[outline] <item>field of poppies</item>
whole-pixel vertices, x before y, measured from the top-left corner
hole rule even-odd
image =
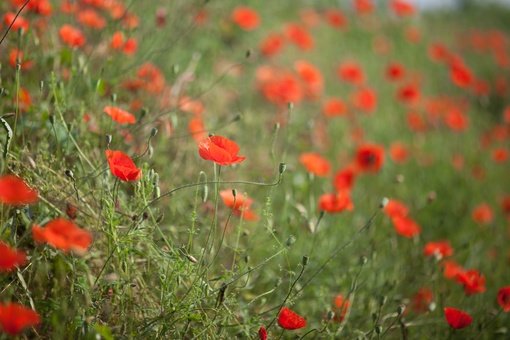
[[[13,337],[29,339],[295,339],[510,339],[510,25],[510,12],[499,8],[466,6],[462,12],[419,13],[409,0],[281,1],[254,0],[242,5],[237,1],[7,0],[0,2],[0,339]]]

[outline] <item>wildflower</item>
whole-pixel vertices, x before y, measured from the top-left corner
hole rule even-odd
[[[121,151],[106,150],[105,152],[110,169],[111,173],[115,176],[124,181],[133,181],[139,179],[141,176],[141,169],[137,168],[136,166],[130,157]]]
[[[211,160],[220,165],[230,165],[239,163],[245,160],[246,156],[238,156],[239,146],[234,142],[224,137],[220,136],[213,136],[203,139],[199,144],[199,155],[205,160]]]
[[[402,216],[407,216],[409,212],[409,208],[402,202],[398,200],[394,199],[390,199],[386,205],[383,210],[389,217]]]
[[[12,66],[15,67],[19,64],[22,70],[28,69],[32,67],[33,65],[33,61],[29,60],[24,60],[23,56],[23,52],[17,48],[13,48],[10,53],[9,57],[9,61]]]
[[[406,162],[409,158],[409,151],[407,146],[401,142],[396,141],[398,142],[391,143],[389,153],[390,157],[394,162],[398,164],[402,164]]]
[[[285,42],[283,38],[280,34],[274,33],[272,33],[265,37],[261,43],[259,48],[262,54],[267,57],[271,57],[276,55],[280,53],[283,48],[285,44]]]
[[[356,62],[352,61],[348,61],[341,64],[337,69],[337,76],[342,80],[348,83],[356,85],[362,85],[365,80],[365,75],[363,70],[360,65]]]
[[[414,83],[408,83],[410,84],[405,84],[398,89],[396,97],[397,97],[397,100],[404,104],[414,104],[419,101],[420,97],[420,91],[418,85]]]
[[[455,59],[457,60],[451,62],[450,67],[450,77],[453,83],[459,87],[464,88],[472,84],[474,78],[470,69],[466,66],[462,60]]]
[[[399,63],[395,62],[392,62],[387,65],[385,72],[386,78],[390,81],[395,81],[399,80],[403,78],[405,74],[405,70],[403,66]]]
[[[64,24],[59,30],[59,35],[61,40],[70,47],[79,47],[83,46],[86,42],[86,39],[82,31],[68,24]]]
[[[463,271],[457,274],[456,279],[458,283],[463,284],[466,295],[473,295],[479,293],[485,292],[486,288],[485,287],[485,279],[484,275],[480,275],[480,273],[476,270],[469,270],[467,271]]]
[[[427,256],[434,256],[439,259],[453,255],[454,251],[449,242],[450,241],[439,241],[435,242],[428,242],[425,246],[423,250],[424,255]]]
[[[397,16],[402,17],[409,17],[415,15],[416,11],[416,10],[413,4],[407,1],[401,0],[392,0],[390,4],[392,10]]]
[[[503,163],[507,161],[509,157],[509,150],[505,148],[497,148],[492,151],[491,156],[494,162],[499,163]]]
[[[203,120],[199,117],[194,117],[189,121],[188,125],[188,129],[190,133],[191,133],[194,140],[198,143],[204,139],[205,138],[207,138],[207,135],[205,127]]]
[[[72,221],[61,218],[56,218],[47,223],[43,228],[35,223],[32,227],[32,233],[34,240],[38,243],[48,243],[53,247],[61,250],[65,252],[71,251],[79,255],[84,254],[87,250],[92,242],[92,235],[87,231],[80,228]]]
[[[440,265],[443,269],[443,274],[446,279],[451,279],[456,278],[458,274],[464,272],[464,271],[463,267],[458,264],[454,261],[450,260],[445,260],[440,263]]]
[[[16,14],[12,12],[9,12],[4,15],[4,22],[6,26],[12,25],[11,29],[14,31],[19,31],[17,30],[22,29],[23,33],[26,33],[29,28],[30,24],[28,20],[22,16],[18,15],[16,18]]]
[[[160,93],[164,90],[165,84],[165,79],[163,74],[161,70],[155,65],[151,63],[145,63],[139,67],[137,71],[137,76],[141,79],[138,79],[142,81],[141,84],[144,89],[150,93],[156,94]]]
[[[504,312],[510,312],[510,286],[506,286],[499,289],[497,295],[497,300],[499,305],[500,305]]]
[[[447,47],[443,44],[438,42],[434,42],[436,43],[431,43],[428,48],[428,55],[431,60],[435,62],[445,62],[449,60],[450,60],[450,52]]]
[[[323,87],[323,77],[319,69],[310,63],[305,61],[295,61],[294,67],[300,78],[303,81],[305,93],[312,99],[316,98],[322,93]]]
[[[291,330],[298,329],[302,328],[306,326],[306,319],[303,318],[293,311],[285,307],[283,307],[280,311],[278,319],[278,324],[283,328],[287,330]]]
[[[406,121],[409,128],[411,130],[414,132],[422,132],[426,130],[427,126],[424,120],[424,119],[419,113],[415,112],[409,112],[406,117]]]
[[[473,209],[471,216],[474,222],[481,224],[489,224],[493,219],[493,213],[491,207],[486,203],[481,203]]]
[[[13,175],[5,175],[0,178],[0,203],[11,205],[17,205],[32,204],[38,202],[38,192],[31,188],[21,179]]]
[[[344,319],[349,307],[349,300],[346,300],[344,296],[341,294],[337,294],[334,299],[334,303],[335,309],[334,308],[335,315],[333,319],[334,321],[338,322],[342,322]]]
[[[333,97],[326,100],[322,107],[322,111],[324,115],[324,116],[329,117],[342,116],[346,116],[347,114],[347,107],[345,103],[342,99]]]
[[[258,332],[259,339],[262,340],[267,340],[268,336],[266,328],[263,326],[261,326]]]
[[[223,190],[218,193],[222,199],[224,204],[234,210],[234,214],[241,216],[242,214],[243,219],[247,220],[252,221],[258,220],[258,218],[255,214],[250,208],[253,203],[252,199],[244,196],[244,195],[238,192],[236,193],[236,197],[234,198],[232,190]]]
[[[256,29],[260,23],[260,19],[258,13],[250,7],[243,6],[239,6],[232,11],[231,17],[232,21],[238,25],[241,28],[248,31]]]
[[[307,30],[300,26],[296,24],[290,23],[285,28],[285,35],[289,41],[296,45],[302,50],[309,50],[313,49],[315,44],[313,38]]]
[[[35,326],[41,322],[40,316],[33,310],[25,307],[17,303],[8,302],[4,304],[0,302],[0,326],[3,331],[8,334],[12,336],[16,336],[24,329],[28,327]]]
[[[469,125],[469,121],[468,117],[464,114],[462,110],[456,107],[452,107],[448,109],[444,116],[444,120],[446,125],[453,131],[461,132],[466,130]]]
[[[448,307],[447,306],[444,310],[445,315],[447,322],[450,326],[451,327],[455,329],[461,329],[467,327],[473,320],[471,316],[463,311],[462,310]]]
[[[333,183],[335,188],[337,192],[348,191],[352,189],[356,177],[356,173],[354,169],[352,167],[348,167],[344,169],[341,169],[335,173],[333,180]]]
[[[87,27],[99,30],[103,29],[106,25],[106,19],[103,18],[96,10],[92,9],[85,9],[78,11],[78,12],[76,16],[78,22]]]
[[[17,251],[6,244],[0,241],[0,272],[5,272],[7,273],[13,271],[17,267],[23,266],[27,262],[25,253],[21,251]]]
[[[128,123],[128,124],[132,124],[136,123],[136,119],[134,115],[128,112],[117,107],[106,106],[103,110],[103,112],[110,116],[112,119],[121,124]]]
[[[325,211],[331,213],[339,213],[345,210],[353,211],[354,206],[351,200],[350,195],[347,191],[339,191],[341,192],[330,194],[324,194],[319,197],[318,206],[319,204],[319,210]]]
[[[331,167],[329,160],[314,152],[310,152],[306,153],[302,153],[299,158],[299,161],[304,165],[308,172],[320,177],[325,177],[330,173]]]
[[[353,5],[356,12],[360,15],[367,14],[372,12],[374,8],[374,5],[373,0],[353,0]]]
[[[367,143],[367,144],[362,145],[357,149],[355,158],[355,162],[357,169],[362,172],[378,172],[381,168],[384,162],[384,149],[381,145]]]
[[[412,305],[414,310],[419,313],[424,313],[428,311],[429,306],[433,301],[433,297],[434,299],[433,293],[429,288],[425,287],[424,287],[414,294],[412,301]]]
[[[377,105],[377,95],[375,91],[370,88],[366,87],[367,88],[362,88],[358,90],[351,95],[351,101],[353,106],[357,109],[363,112],[368,113],[372,113],[375,109]]]
[[[418,235],[421,231],[420,226],[412,219],[408,217],[400,216],[393,216],[392,220],[396,233],[404,237],[411,238],[416,235]]]
[[[342,29],[346,28],[347,24],[347,18],[340,10],[334,9],[329,9],[325,11],[324,15],[327,23],[331,26],[337,29]]]

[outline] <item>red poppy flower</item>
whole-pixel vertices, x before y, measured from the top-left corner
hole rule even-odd
[[[398,200],[394,199],[389,199],[388,203],[386,205],[383,210],[389,217],[402,216],[407,216],[409,212],[409,208],[402,202]]]
[[[239,146],[234,142],[224,137],[220,136],[214,136],[206,138],[199,143],[199,155],[205,160],[211,160],[220,165],[230,165],[239,163],[245,160],[246,156],[238,156]]]
[[[309,98],[314,99],[320,96],[323,90],[323,78],[322,74],[318,68],[312,64],[308,62],[300,60],[294,63],[294,67],[297,73],[304,84],[304,92]]]
[[[258,332],[259,339],[262,340],[267,340],[268,336],[266,328],[263,326],[261,326]]]
[[[34,240],[38,243],[48,243],[53,247],[61,250],[65,252],[71,251],[79,255],[83,255],[87,250],[92,242],[92,235],[87,231],[80,228],[72,221],[61,218],[56,218],[47,223],[43,228],[36,224],[32,225],[32,233]]]
[[[309,50],[313,49],[314,45],[314,41],[312,37],[308,31],[302,27],[296,24],[290,23],[285,28],[285,35],[287,39],[298,47],[302,50]]]
[[[396,141],[398,142],[391,143],[389,153],[390,157],[394,162],[398,164],[402,164],[407,162],[409,158],[409,150],[407,146],[401,142]]]
[[[404,32],[404,35],[407,40],[412,43],[418,43],[420,42],[422,37],[421,32],[417,27],[409,26],[411,27],[406,28]]]
[[[347,22],[348,24],[347,18],[344,14],[344,13],[339,10],[335,9],[329,9],[325,11],[324,15],[327,23],[333,27],[337,29],[343,29],[347,27]]]
[[[412,219],[408,217],[400,216],[395,216],[391,218],[396,232],[400,235],[407,238],[412,238],[412,237],[421,233],[421,227]]]
[[[38,314],[34,310],[25,307],[17,303],[11,303],[9,302],[5,304],[0,303],[0,326],[3,331],[10,335],[15,336],[22,332],[26,328],[39,324],[41,320]]]
[[[342,116],[346,116],[348,112],[347,107],[345,103],[342,99],[333,97],[335,98],[330,98],[326,100],[327,101],[323,104],[322,111],[324,115],[324,116],[329,117]]]
[[[365,75],[363,70],[360,65],[356,62],[352,61],[348,61],[341,64],[337,69],[337,74],[340,79],[348,83],[358,85],[362,85],[365,80]]]
[[[406,121],[409,128],[411,130],[415,132],[422,132],[426,130],[427,126],[423,116],[416,112],[408,112],[406,116]]]
[[[83,46],[86,42],[86,39],[82,31],[68,24],[65,24],[60,28],[59,33],[60,39],[66,44],[70,47],[79,47]]]
[[[165,86],[165,79],[163,74],[161,70],[155,65],[151,63],[146,63],[141,65],[137,71],[137,75],[141,81],[141,84],[145,90],[151,93],[155,94],[159,94],[164,90]]]
[[[353,5],[356,12],[361,15],[363,14],[367,14],[373,11],[374,7],[374,5],[373,0],[353,0]]]
[[[469,126],[469,119],[465,113],[459,108],[455,107],[450,107],[452,108],[448,109],[444,116],[444,120],[446,125],[453,131],[461,132],[466,130]]]
[[[410,84],[405,84],[398,88],[396,96],[397,100],[404,104],[410,105],[415,104],[420,100],[420,91],[419,86],[415,83],[408,83]]]
[[[363,172],[378,172],[381,168],[384,162],[384,149],[382,146],[374,144],[364,144],[359,147],[356,152],[355,162],[357,170]]]
[[[503,163],[507,161],[509,157],[509,153],[508,149],[504,148],[497,148],[493,150],[492,149],[491,156],[494,162],[499,163]]]
[[[463,271],[457,274],[456,279],[458,283],[463,284],[466,295],[473,295],[479,293],[485,292],[486,288],[485,287],[485,279],[484,275],[480,275],[480,273],[476,270],[469,270],[467,271]]]
[[[334,300],[334,304],[335,308],[333,311],[335,312],[335,317],[334,315],[333,321],[340,322],[342,322],[344,319],[349,307],[349,300],[346,300],[344,296],[341,294],[339,294],[335,296]]]
[[[428,311],[429,310],[429,306],[433,301],[434,297],[433,293],[429,288],[425,287],[424,287],[414,294],[412,301],[412,307],[416,312],[420,313],[424,313]]]
[[[308,153],[302,153],[299,158],[299,161],[304,165],[308,172],[313,174],[319,177],[325,177],[330,173],[331,167],[329,160],[314,152],[310,152]]]
[[[207,135],[205,127],[203,120],[199,117],[196,117],[191,119],[188,125],[188,129],[190,133],[191,133],[194,140],[198,143],[204,139],[205,138],[207,138]]]
[[[11,205],[17,205],[32,204],[38,202],[38,194],[35,190],[30,188],[23,180],[13,175],[5,175],[0,178],[0,203]]]
[[[92,9],[83,9],[79,11],[78,11],[76,15],[76,18],[78,22],[87,27],[99,30],[103,29],[106,25],[106,19],[103,18],[96,10]]]
[[[19,64],[22,70],[30,69],[33,65],[33,61],[29,60],[24,60],[22,51],[17,48],[13,48],[10,53],[9,56],[9,61],[12,66],[15,67]]]
[[[254,221],[258,220],[258,217],[250,208],[253,203],[252,199],[245,196],[237,191],[235,201],[233,195],[232,190],[223,190],[218,193],[222,199],[224,204],[234,210],[234,214],[240,216],[245,220]]]
[[[385,72],[386,78],[390,81],[397,81],[403,78],[405,74],[405,70],[403,66],[399,63],[395,62],[392,62],[387,65]]]
[[[25,18],[19,15],[16,18],[16,14],[12,12],[9,12],[4,15],[4,22],[6,26],[12,25],[10,24],[13,23],[11,28],[13,31],[17,31],[21,28],[25,34],[29,28],[30,24],[28,20]]]
[[[467,87],[472,84],[474,78],[472,73],[470,69],[464,64],[462,60],[456,60],[450,64],[450,77],[453,83],[459,87],[463,88]]]
[[[497,295],[497,299],[498,303],[505,312],[510,312],[510,286],[506,286],[499,289]]]
[[[447,322],[450,326],[451,327],[455,329],[461,329],[467,327],[473,320],[473,319],[470,315],[459,309],[452,308],[448,307],[447,306],[444,310],[445,315]]]
[[[110,116],[112,119],[121,124],[125,123],[132,124],[136,123],[136,119],[134,115],[128,112],[117,107],[106,106],[103,110],[103,112]]]
[[[243,6],[239,6],[233,10],[231,17],[233,22],[237,24],[241,28],[248,31],[256,29],[260,23],[260,19],[258,13],[250,7]]]
[[[328,212],[329,213],[339,213],[345,210],[351,211],[355,208],[351,200],[350,195],[347,191],[341,191],[335,194],[324,194],[319,197],[318,206],[319,204],[319,210]]]
[[[464,272],[464,268],[458,264],[454,261],[450,260],[445,260],[440,263],[440,265],[443,269],[443,274],[446,279],[451,279],[456,278],[458,274]]]
[[[303,318],[293,311],[285,307],[283,307],[280,311],[278,319],[278,324],[283,328],[287,330],[291,330],[298,329],[302,328],[306,326],[306,319]]]
[[[285,44],[284,38],[279,34],[273,33],[274,34],[270,34],[264,38],[259,47],[262,54],[267,57],[271,57],[276,55],[280,53],[282,50]]]
[[[370,88],[363,88],[351,94],[351,101],[353,106],[357,109],[366,113],[372,113],[377,106],[377,95],[375,91]]]
[[[454,251],[450,244],[450,242],[446,240],[447,241],[428,242],[425,246],[423,252],[425,256],[434,256],[439,259],[453,255]]]
[[[473,209],[472,214],[472,218],[474,222],[482,224],[489,224],[493,219],[494,214],[490,206],[486,203],[481,203]]]
[[[333,183],[336,190],[338,192],[346,191],[350,191],[353,187],[356,176],[356,174],[355,170],[351,167],[347,167],[347,168],[337,171],[333,179]]]
[[[136,167],[136,166],[130,157],[121,151],[106,150],[105,152],[110,169],[111,173],[115,176],[124,181],[133,181],[138,179],[142,176],[141,169]]]
[[[298,104],[302,100],[303,92],[299,79],[292,73],[284,71],[285,72],[280,72],[270,67],[262,67],[257,70],[257,76],[261,92],[265,96],[267,100],[279,107],[284,107],[290,103]]]
[[[16,268],[22,266],[27,263],[25,253],[22,251],[18,251],[12,248],[6,244],[0,241],[0,272],[4,272],[7,273],[12,271]]]
[[[407,17],[415,15],[416,11],[415,6],[412,4],[406,1],[402,0],[392,0],[390,4],[392,11],[398,16],[403,17]]]

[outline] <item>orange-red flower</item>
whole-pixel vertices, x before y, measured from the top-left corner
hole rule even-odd
[[[372,113],[376,109],[377,105],[377,93],[372,89],[367,87],[358,90],[352,94],[350,98],[353,106],[357,109],[363,112],[368,113]]]
[[[421,227],[412,219],[408,217],[400,216],[392,216],[392,222],[397,233],[398,234],[404,237],[411,238],[416,235],[418,235],[421,231]]]
[[[415,6],[407,1],[401,0],[392,0],[390,4],[392,11],[398,16],[403,17],[407,17],[415,15],[416,11]]]
[[[373,11],[374,9],[374,5],[373,0],[353,0],[353,4],[354,8],[358,14],[362,15],[363,14],[367,14]]]
[[[447,306],[444,310],[445,315],[447,322],[450,326],[451,327],[455,329],[461,329],[467,327],[473,320],[473,318],[467,313],[459,309],[452,308],[448,307]]]
[[[506,286],[499,289],[497,295],[497,299],[498,303],[505,312],[510,312],[510,286]]]
[[[35,223],[32,227],[32,233],[34,240],[38,243],[48,243],[53,247],[61,250],[65,252],[71,251],[79,255],[83,255],[86,252],[93,240],[92,235],[87,231],[78,227],[74,222],[63,218],[56,218],[47,223],[43,228]]]
[[[189,121],[188,128],[189,132],[191,133],[194,140],[198,143],[204,139],[205,138],[207,138],[207,135],[205,127],[203,120],[199,117],[194,117]]]
[[[88,27],[99,30],[103,29],[106,25],[106,19],[103,18],[96,10],[92,9],[85,9],[77,12],[76,17],[77,21],[83,25],[87,27]]]
[[[456,279],[457,282],[464,285],[464,289],[467,296],[472,295],[479,293],[485,292],[486,288],[485,287],[485,276],[480,274],[477,270],[469,270],[467,271],[463,271],[457,274]]]
[[[233,10],[231,17],[232,21],[238,25],[242,29],[247,31],[256,29],[260,23],[260,18],[257,12],[253,9],[249,7],[245,6],[239,6]]]
[[[443,274],[446,279],[452,279],[456,278],[458,274],[464,272],[464,268],[454,261],[450,260],[445,260],[440,263],[440,265],[443,269]]]
[[[308,172],[320,177],[325,177],[330,173],[331,167],[329,160],[314,152],[310,152],[306,153],[302,153],[299,158],[299,161],[304,165]]]
[[[276,55],[280,53],[282,50],[285,44],[284,38],[279,34],[275,33],[274,33],[267,35],[262,41],[259,48],[260,48],[261,53],[267,57],[271,57]]]
[[[334,301],[334,305],[335,309],[333,310],[335,313],[335,317],[334,315],[333,321],[340,322],[342,322],[344,319],[349,307],[349,300],[346,300],[343,294],[339,294],[335,296]]]
[[[449,241],[445,240],[445,241],[428,242],[425,246],[423,250],[424,255],[427,256],[434,256],[439,259],[453,255],[454,251],[452,247],[451,246]]]
[[[86,39],[82,31],[68,24],[65,24],[60,28],[59,33],[60,39],[66,44],[70,47],[79,47],[83,46],[86,42]]]
[[[17,303],[8,302],[4,304],[0,302],[0,326],[3,331],[11,336],[15,336],[22,332],[26,328],[34,326],[42,322],[39,316],[34,310],[25,307]]]
[[[124,124],[122,123],[132,124],[136,123],[136,119],[134,115],[128,112],[117,107],[106,106],[103,110],[103,112],[110,116],[112,119],[119,123]]]
[[[347,27],[347,22],[348,24],[347,18],[344,14],[344,13],[339,10],[335,9],[329,9],[325,11],[324,15],[327,23],[333,27],[337,29],[343,29]]]
[[[386,78],[390,81],[397,81],[403,78],[405,74],[405,70],[403,66],[399,63],[395,62],[392,62],[387,65],[385,72]]]
[[[9,57],[9,61],[12,66],[15,67],[19,64],[22,70],[28,69],[32,67],[33,65],[33,61],[29,60],[24,60],[23,57],[23,52],[17,48],[13,48],[10,53]]]
[[[138,179],[142,176],[141,169],[136,167],[136,166],[130,157],[121,151],[106,150],[105,152],[110,169],[111,173],[115,176],[124,181],[133,181]]]
[[[472,218],[476,223],[485,224],[489,224],[493,219],[494,214],[490,206],[486,203],[481,203],[473,209],[472,214]]]
[[[381,168],[384,162],[384,149],[382,146],[375,144],[367,144],[369,143],[359,146],[356,152],[355,163],[357,170],[363,172],[378,172]]]
[[[429,288],[425,287],[424,287],[414,294],[412,301],[412,306],[415,311],[419,313],[424,313],[428,311],[430,305],[433,301],[434,297],[433,293]]]
[[[31,188],[21,179],[13,175],[5,175],[0,178],[0,203],[12,205],[32,204],[38,202],[38,192]]]
[[[289,41],[296,45],[302,50],[309,50],[313,49],[314,45],[314,41],[311,35],[307,30],[300,26],[296,24],[290,23],[285,28],[285,35]]]
[[[239,146],[233,141],[221,136],[213,136],[203,139],[199,144],[199,154],[203,159],[207,160],[211,160],[220,165],[230,165],[239,163],[245,160],[246,156],[238,156]]]
[[[420,98],[420,91],[419,86],[415,83],[408,83],[410,84],[405,84],[398,88],[396,96],[398,101],[402,102],[402,103],[410,105],[418,102]]]
[[[250,208],[253,203],[252,199],[245,196],[237,191],[236,194],[235,199],[232,190],[223,190],[218,193],[222,199],[224,204],[229,207],[233,209],[235,214],[241,216],[242,214],[243,219],[247,220],[252,221],[258,220],[258,218],[255,214]]]
[[[407,146],[401,142],[396,141],[398,142],[391,143],[389,153],[390,157],[394,162],[398,164],[402,164],[408,161],[409,157],[409,150]]]
[[[394,199],[390,199],[386,205],[383,210],[389,217],[402,216],[407,216],[409,212],[409,208],[402,202],[398,200]]]
[[[491,156],[494,162],[499,163],[503,163],[507,161],[509,157],[509,150],[506,148],[497,148],[493,150],[492,151]]]
[[[298,329],[302,328],[306,326],[306,319],[303,318],[293,311],[285,307],[283,307],[280,311],[278,319],[278,324],[283,328],[287,330],[291,330]]]
[[[352,61],[347,61],[338,66],[337,70],[337,74],[340,79],[348,83],[358,85],[362,85],[365,80],[365,75],[363,70],[360,65],[356,62]]]
[[[16,268],[22,266],[26,263],[26,254],[22,251],[18,251],[12,248],[3,242],[0,242],[0,272],[11,272]]]
[[[351,167],[347,167],[336,172],[333,181],[334,186],[337,192],[347,191],[351,190],[354,184],[356,176],[356,174],[355,170]]]
[[[304,84],[304,91],[306,95],[312,99],[317,98],[322,93],[323,89],[323,77],[321,72],[317,67],[310,63],[305,61],[299,60],[294,63],[294,67],[297,73]]]
[[[346,116],[348,112],[347,107],[345,103],[342,99],[334,97],[326,100],[327,101],[323,104],[322,111],[324,115],[324,116],[329,117],[342,116]]]
[[[9,12],[4,15],[4,22],[6,26],[12,25],[11,29],[14,31],[19,31],[17,30],[22,29],[24,34],[29,28],[30,24],[28,20],[20,15],[16,17],[16,14],[12,12]]]
[[[462,60],[454,60],[450,65],[450,76],[453,83],[459,87],[463,88],[468,86],[472,84],[474,77],[470,69],[466,66]]]
[[[258,334],[260,340],[267,340],[268,338],[268,336],[266,328],[263,326],[262,325],[259,329]]]
[[[330,194],[324,194],[320,196],[318,202],[319,210],[328,212],[329,213],[339,213],[345,210],[353,211],[354,206],[351,200],[350,195],[348,191],[339,191],[341,192]]]

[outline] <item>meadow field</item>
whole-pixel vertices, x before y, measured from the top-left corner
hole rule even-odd
[[[501,8],[468,6],[462,11],[420,13],[406,0],[283,1],[131,0],[3,0],[0,9],[0,339],[510,339],[510,11]]]

